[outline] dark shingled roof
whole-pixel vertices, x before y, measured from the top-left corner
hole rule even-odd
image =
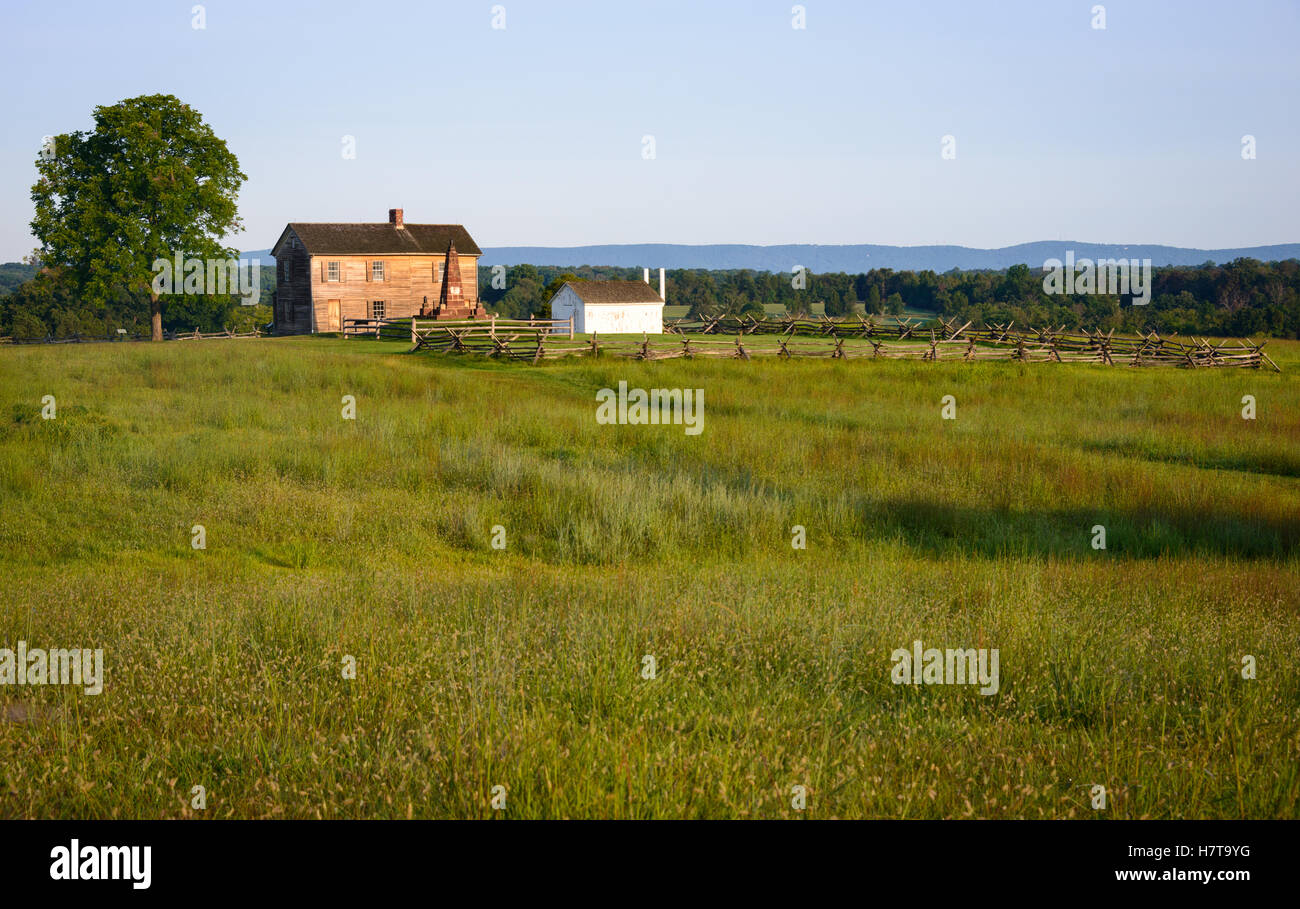
[[[462,225],[406,224],[402,230],[390,223],[289,223],[289,227],[296,233],[310,255],[395,254],[444,255],[453,241],[459,255],[481,256],[481,250]]]
[[[663,302],[654,288],[642,281],[588,280],[566,281],[586,304],[659,303]]]

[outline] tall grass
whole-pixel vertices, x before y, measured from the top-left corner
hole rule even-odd
[[[490,788],[506,786],[508,817],[1295,817],[1298,802],[1300,590],[1300,345],[1269,345],[1284,373],[1081,366],[891,362],[573,361],[534,368],[405,353],[399,343],[288,339],[145,346],[96,345],[0,350],[0,645],[104,647],[108,678],[99,697],[64,688],[0,686],[0,814],[8,816],[491,816]],[[890,652],[919,638],[928,646],[1000,648],[1001,690],[891,685]],[[704,429],[597,425],[594,391],[618,385],[705,389]],[[791,810],[792,785],[809,787],[808,811]],[[1108,786],[1107,810],[1089,807],[1091,785]],[[1257,397],[1259,419],[1241,420],[1241,395]],[[192,785],[208,789],[207,811],[190,808]],[[56,396],[58,419],[39,419],[44,394]],[[957,420],[939,419],[944,394],[956,396]],[[357,420],[341,420],[342,395],[356,396]],[[207,550],[190,548],[192,525],[206,527]],[[791,548],[791,526],[806,527],[808,549]],[[1245,654],[1257,658],[1258,679],[1240,677]],[[644,655],[656,656],[657,678],[640,677]],[[506,551],[490,547],[493,526],[505,527]],[[342,678],[343,656],[356,657],[357,679]],[[1106,527],[1106,550],[1091,548],[1096,524]]]

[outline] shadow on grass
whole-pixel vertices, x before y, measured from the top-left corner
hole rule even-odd
[[[1018,511],[993,507],[981,508],[921,500],[905,500],[871,505],[861,511],[860,535],[870,539],[891,539],[937,555],[960,553],[987,556],[1046,556],[1076,558],[1101,554],[1093,548],[1094,526],[1105,527],[1106,553],[1141,558],[1192,554],[1277,559],[1295,555],[1300,549],[1300,514],[1287,518],[1271,515],[1200,511],[1170,506],[1153,509],[1045,509]]]
[[[1107,442],[1081,442],[1084,449],[1105,454],[1122,456],[1155,462],[1181,465],[1210,470],[1225,470],[1285,477],[1300,477],[1300,454],[1285,450],[1262,452],[1237,452],[1189,451],[1163,446],[1158,447],[1129,442]]]

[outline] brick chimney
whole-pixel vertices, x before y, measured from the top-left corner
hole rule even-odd
[[[400,229],[404,229],[404,216],[403,209],[399,208],[389,209],[389,223]]]

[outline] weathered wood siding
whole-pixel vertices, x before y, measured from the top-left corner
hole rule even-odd
[[[276,251],[277,287],[273,316],[277,333],[286,334],[311,332],[313,328],[312,321],[312,285],[310,273],[310,258],[300,241],[295,244],[291,231]]]
[[[310,260],[310,289],[316,331],[337,330],[330,323],[329,300],[339,300],[340,320],[372,317],[372,302],[383,300],[385,318],[405,318],[418,314],[423,305],[436,306],[439,297],[445,256],[388,255],[384,256],[313,256]],[[477,257],[462,255],[460,261],[464,297],[470,304],[477,303]],[[384,281],[371,280],[373,261],[384,261]],[[339,281],[328,280],[329,262],[339,262]]]

